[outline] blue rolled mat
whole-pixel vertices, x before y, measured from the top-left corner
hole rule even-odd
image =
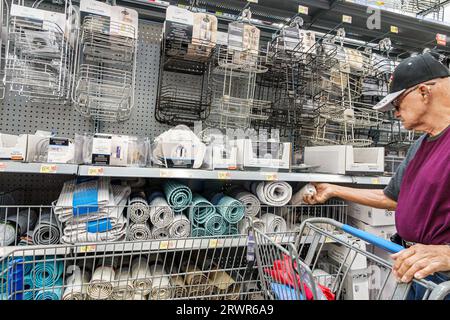
[[[44,261],[46,262],[37,262],[32,269],[30,275],[34,278],[34,287],[51,287],[55,285],[55,284],[61,276],[63,272],[64,267],[62,261],[49,260]]]
[[[34,287],[34,283],[33,283],[31,275],[26,275],[24,278],[24,286],[23,290],[24,290],[23,296],[23,300],[34,300],[35,295],[36,291],[37,288]]]
[[[205,228],[207,232],[208,233],[213,236],[225,235],[227,232],[227,227],[228,225],[222,216],[218,214],[216,214],[209,217],[208,218],[205,223]]]
[[[230,235],[238,235],[239,233],[239,229],[237,225],[228,225],[227,230],[228,231],[227,234]]]
[[[207,200],[203,197],[197,194],[196,193],[193,197],[191,206],[189,208],[189,219],[191,220],[192,224],[197,226],[205,223],[210,216],[216,214],[216,210],[214,206]]]
[[[187,208],[190,204],[192,200],[192,193],[190,189],[185,185],[175,181],[166,181],[163,186],[164,193],[166,197],[168,203],[172,208],[174,212],[180,212]]]
[[[245,206],[239,201],[235,199],[221,193],[216,195],[212,199],[212,204],[216,206],[217,212],[221,214],[226,221],[230,224],[236,224],[244,218],[245,210]]]
[[[58,279],[58,281],[56,282],[54,287],[42,288],[41,288],[37,291],[35,296],[35,300],[61,300],[62,296],[62,289],[63,283],[62,279]]]

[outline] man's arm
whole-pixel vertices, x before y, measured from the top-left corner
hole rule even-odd
[[[304,202],[311,204],[323,203],[329,199],[335,197],[349,201],[376,208],[391,210],[396,210],[397,202],[386,196],[383,190],[371,189],[360,189],[347,187],[324,183],[316,184],[318,183],[313,183],[317,190],[317,194],[312,196],[310,195],[304,197]]]

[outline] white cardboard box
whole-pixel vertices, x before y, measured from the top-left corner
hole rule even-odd
[[[380,300],[391,300],[396,288],[397,284],[396,280],[391,272],[390,268],[386,268],[374,262],[369,261],[368,270],[369,294],[370,299],[376,300],[380,294]],[[392,259],[390,258],[390,254],[386,251],[371,245],[367,246],[367,251],[372,253],[384,260],[388,262],[392,263]],[[382,289],[381,296],[380,293],[381,288]],[[383,289],[383,284],[386,283]]]
[[[395,212],[383,209],[379,209],[366,206],[358,204],[352,202],[348,202],[348,215],[361,221],[362,221],[371,226],[388,226],[395,225]]]
[[[362,270],[354,270],[349,272],[344,280],[343,284],[341,297],[345,300],[369,300],[369,283],[368,279],[367,268]]]
[[[0,160],[8,160],[25,161],[26,157],[27,145],[27,134],[20,135],[0,134]]]
[[[351,270],[362,270],[367,268],[367,258],[363,255],[358,253],[354,250],[340,244],[327,244],[328,255],[330,259],[339,264],[345,263],[345,266]],[[357,247],[363,251],[367,249],[364,241],[359,240],[355,240],[355,242],[352,246]]]
[[[390,240],[391,236],[395,234],[396,233],[396,229],[395,225],[383,226],[373,226],[369,225],[364,222],[359,220],[352,217],[349,217],[348,222],[348,224],[356,228],[382,238],[386,240]]]

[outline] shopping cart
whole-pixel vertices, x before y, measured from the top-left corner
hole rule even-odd
[[[295,238],[295,243],[282,244],[277,237],[271,237],[254,228],[250,229],[255,245],[254,249],[262,288],[267,298],[273,300],[332,300],[336,299],[371,300],[402,300],[411,299],[419,290],[423,300],[443,300],[450,292],[450,281],[437,284],[429,280],[414,280],[409,283],[400,283],[395,280],[392,273],[392,264],[389,260],[389,253],[395,253],[404,249],[403,247],[368,233],[328,218],[313,218],[303,221]]]

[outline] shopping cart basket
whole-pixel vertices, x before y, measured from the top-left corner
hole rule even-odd
[[[388,261],[388,254],[399,252],[405,248],[384,239],[328,218],[312,218],[306,220],[302,223],[296,236],[295,243],[281,244],[276,237],[271,237],[254,228],[250,230],[254,238],[256,260],[262,288],[265,292],[266,298],[274,300],[320,300],[349,299],[400,300],[411,299],[412,290],[421,290],[423,300],[443,300],[450,292],[450,281],[437,284],[426,279],[420,280],[415,279],[409,283],[398,283],[394,278],[392,272],[392,262]],[[352,283],[360,281],[359,292],[352,292]],[[386,257],[370,252],[370,248],[382,251]],[[365,289],[367,294],[362,295]]]

